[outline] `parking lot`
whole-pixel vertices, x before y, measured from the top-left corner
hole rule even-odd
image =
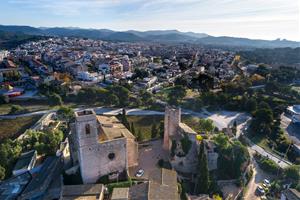
[[[144,171],[144,175],[140,178],[148,178],[150,172],[154,170],[156,168],[158,168],[157,165],[158,160],[161,159],[167,160],[168,158],[168,153],[162,149],[162,140],[153,140],[155,141],[144,142],[146,143],[139,144],[139,165],[135,167],[131,167],[129,170],[129,173],[131,177],[135,177],[136,173],[139,169],[143,169]]]

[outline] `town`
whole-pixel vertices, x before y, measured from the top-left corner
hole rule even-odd
[[[298,67],[278,66],[252,61],[245,52],[185,43],[179,44],[171,44],[151,42],[128,42],[108,41],[75,37],[53,37],[47,36],[39,40],[27,42],[9,50],[0,51],[0,123],[1,129],[0,140],[0,199],[6,200],[15,199],[94,199],[129,200],[188,199],[193,200],[208,199],[292,199],[300,199],[300,137],[299,133],[300,117],[300,71]]]

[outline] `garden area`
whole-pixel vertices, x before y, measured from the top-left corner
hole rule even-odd
[[[143,139],[141,140],[148,140],[152,138],[153,132],[157,132],[156,138],[159,134],[163,134],[164,128],[164,116],[162,115],[147,115],[145,116],[126,116],[127,119],[130,127],[131,132],[136,133],[141,132],[142,134]],[[185,123],[197,132],[203,130],[203,127],[212,127],[213,129],[212,122],[209,121],[211,120],[203,120],[197,117],[196,117],[189,115],[182,115],[182,122]],[[134,131],[132,131],[132,126],[134,126]],[[152,130],[155,129],[157,130]]]
[[[1,126],[0,133],[0,141],[10,138],[10,139],[14,139],[16,138],[23,133],[32,126],[39,120],[41,116],[40,115],[36,115],[34,116],[22,117],[14,119],[4,119],[0,120],[0,128]]]

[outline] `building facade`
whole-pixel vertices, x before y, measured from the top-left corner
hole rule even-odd
[[[135,138],[126,127],[114,117],[97,116],[93,110],[85,110],[75,113],[76,118],[75,122],[72,126],[72,132],[70,136],[70,149],[72,159],[74,164],[79,164],[81,175],[84,183],[94,183],[101,177],[105,175],[117,176],[128,169],[128,167],[134,166],[138,164],[138,146],[135,140]]]

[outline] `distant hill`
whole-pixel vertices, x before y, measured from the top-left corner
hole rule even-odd
[[[9,32],[0,30],[0,49],[9,49],[14,48],[21,44],[25,43],[29,41],[35,41],[44,38],[44,36],[33,35],[29,35],[19,32]]]
[[[208,45],[214,45],[233,46],[245,46],[259,48],[271,48],[290,47],[295,48],[300,47],[300,42],[291,41],[285,40],[278,40],[280,39],[274,40],[257,40],[244,38],[226,37],[217,37],[210,36],[199,39],[200,43]]]
[[[183,43],[181,42],[203,45],[207,45],[223,47],[234,47],[241,48],[239,47],[262,48],[274,48],[289,47],[293,48],[300,47],[300,42],[291,41],[285,40],[256,40],[244,38],[226,37],[216,37],[210,36],[204,33],[185,32],[181,32],[176,30],[164,30],[140,31],[136,31],[132,30],[123,32],[118,32],[106,29],[92,29],[70,28],[59,28],[61,27],[50,28],[44,27],[40,28],[36,28],[28,26],[8,26],[0,25],[0,30],[8,32],[21,33],[31,35],[54,36],[81,37],[86,38],[116,41],[138,42],[143,41],[167,43]]]
[[[242,57],[243,58],[256,63],[263,63],[271,65],[299,65],[300,63],[300,47],[298,48],[293,48],[295,49],[289,48],[285,48],[265,49],[256,49],[252,51],[244,51],[238,52]]]

